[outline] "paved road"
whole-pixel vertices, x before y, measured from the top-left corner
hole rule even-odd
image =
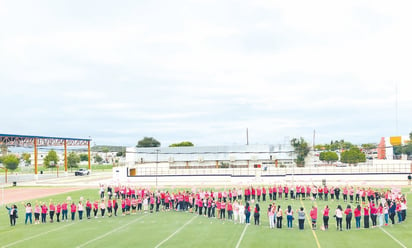
[[[17,186],[68,186],[97,187],[101,183],[106,184],[112,181],[112,172],[94,172],[90,175],[86,176],[74,176],[74,173],[66,173],[68,174],[63,173],[59,173],[59,177],[57,177],[57,174],[38,174],[37,177],[33,174],[18,174],[8,175],[8,182],[5,186],[11,186],[15,181],[17,184]],[[4,174],[0,179],[0,183],[4,185]]]

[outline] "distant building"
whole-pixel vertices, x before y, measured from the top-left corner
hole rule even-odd
[[[170,147],[144,148],[130,147],[126,149],[126,166],[135,166],[140,164],[155,163],[169,163],[169,166],[182,167],[213,166],[226,165],[236,167],[241,167],[259,165],[263,167],[267,164],[280,165],[292,164],[293,154],[293,148],[288,145],[237,145],[233,146],[205,146],[183,147]]]

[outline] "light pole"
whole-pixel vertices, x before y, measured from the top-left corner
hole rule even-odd
[[[159,149],[156,149],[156,173],[155,177],[156,181],[155,186],[156,184],[156,191],[158,187],[158,164],[159,160],[158,162]]]

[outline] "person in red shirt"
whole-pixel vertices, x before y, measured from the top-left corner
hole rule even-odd
[[[272,200],[272,194],[273,192],[272,187],[269,187],[269,188],[268,192],[269,190],[268,194],[269,192],[269,198],[271,202]]]
[[[327,230],[328,230],[329,213],[330,210],[328,206],[329,205],[326,205],[323,211],[323,217],[324,229]]]
[[[317,219],[317,208],[316,206],[312,206],[312,208],[310,212],[310,214],[312,221],[312,229],[314,230],[316,229]]]
[[[256,189],[257,201],[260,202],[261,193],[262,193],[260,188],[258,188]]]
[[[62,208],[60,203],[57,203],[56,208],[56,214],[57,222],[60,222],[60,215]]]
[[[76,209],[76,205],[73,201],[70,207],[71,213],[71,220],[74,221],[75,219]]]
[[[116,198],[114,198],[112,204],[113,202],[112,206],[113,205],[114,212],[114,216],[117,216],[118,204]]]
[[[347,207],[344,212],[344,213],[346,216],[346,230],[350,230],[351,228],[352,211],[352,210],[350,205],[347,205]]]
[[[228,220],[232,220],[233,218],[233,208],[232,203],[230,200],[227,205],[228,219]]]
[[[260,225],[260,209],[259,204],[256,204],[254,210],[254,224],[256,225]]]
[[[45,203],[44,202],[41,208],[41,220],[42,218],[41,222],[43,223],[46,223],[46,218],[48,210],[48,209]]]
[[[369,228],[369,208],[367,204],[365,202],[364,206],[363,211],[364,209],[364,228]]]
[[[266,188],[264,187],[262,187],[262,200],[265,201],[266,201]]]
[[[223,201],[221,201],[220,206],[220,219],[225,219],[226,217],[225,212],[226,214],[226,203]]]
[[[354,209],[354,213],[356,225],[357,230],[358,228],[359,230],[361,226],[360,222],[361,218],[361,206],[359,205],[356,206],[358,207]]]
[[[67,223],[68,220],[67,214],[68,212],[68,206],[66,205],[69,205],[65,202],[63,202],[61,207],[62,209],[62,221],[66,220]]]
[[[90,217],[92,206],[91,202],[88,200],[86,202],[86,215],[87,219],[90,219]]]
[[[50,201],[49,207],[49,211],[50,221],[52,224],[54,220],[55,209],[56,210],[55,206],[52,201]]]
[[[108,217],[111,217],[112,216],[113,208],[112,201],[110,198],[107,203],[107,213]]]

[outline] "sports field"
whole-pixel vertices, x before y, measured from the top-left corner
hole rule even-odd
[[[269,202],[260,202],[261,210],[261,225],[255,227],[252,216],[250,225],[236,224],[227,220],[212,219],[192,213],[175,211],[132,215],[78,220],[66,222],[29,225],[24,225],[24,208],[21,202],[18,202],[19,216],[16,226],[10,227],[6,209],[0,210],[0,247],[139,247],[364,247],[412,247],[411,229],[411,204],[408,202],[408,208],[406,222],[372,229],[353,229],[356,223],[352,219],[352,231],[337,231],[335,227],[336,221],[331,217],[329,230],[323,231],[319,228],[314,231],[310,229],[308,218],[305,222],[305,231],[298,231],[296,216],[293,225],[293,229],[287,229],[285,217],[282,229],[269,229],[266,213]],[[84,189],[37,199],[30,199],[31,203],[53,200],[63,202],[69,196],[76,201],[82,197],[93,200],[98,199],[97,189]],[[307,216],[313,203],[309,200],[279,200],[275,203],[285,209],[290,204],[295,210],[304,205]],[[345,207],[347,203],[327,201],[317,201],[319,226],[320,227],[322,210],[327,203],[330,207],[332,215],[338,203]],[[412,197],[409,187],[402,189],[408,198]]]

